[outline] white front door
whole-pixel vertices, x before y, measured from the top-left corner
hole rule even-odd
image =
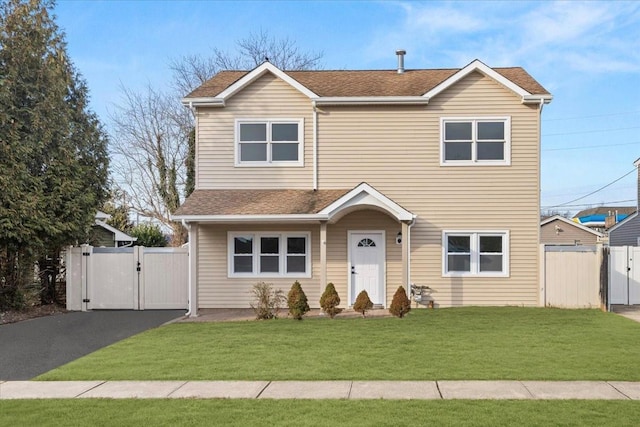
[[[385,247],[384,232],[379,231],[371,232],[353,231],[349,233],[350,247],[350,305],[353,305],[357,296],[362,290],[366,290],[371,300],[374,304],[385,305],[385,288],[384,277],[385,255]]]

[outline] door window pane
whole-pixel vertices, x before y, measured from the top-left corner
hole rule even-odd
[[[472,140],[472,122],[450,122],[445,124],[445,141],[458,140]]]
[[[298,161],[298,143],[273,143],[272,146],[272,161]]]
[[[294,123],[274,123],[272,126],[272,141],[298,141],[298,124]]]
[[[240,123],[240,141],[267,141],[266,123]]]
[[[240,160],[244,162],[257,161],[267,161],[267,143],[240,143]]]
[[[445,150],[445,160],[472,160],[472,142],[447,142],[444,144]]]

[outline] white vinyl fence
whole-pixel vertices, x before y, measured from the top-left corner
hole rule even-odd
[[[124,248],[96,248],[89,246],[68,248],[66,261],[67,271],[67,310],[83,311],[95,309],[128,309],[133,310],[166,309],[187,309],[188,301],[188,248],[148,248],[139,246]]]
[[[606,289],[606,274],[603,274],[603,249],[601,245],[591,246],[541,245],[541,282],[540,305],[567,308],[598,308],[603,306],[604,296],[601,289]]]
[[[610,304],[616,304],[629,305],[640,304],[640,247],[626,246],[610,247],[609,276],[609,300]]]

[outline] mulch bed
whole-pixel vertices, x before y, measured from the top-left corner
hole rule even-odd
[[[44,305],[29,307],[19,311],[12,311],[0,312],[0,325],[5,324],[18,322],[29,319],[68,312],[63,306],[56,304],[50,304],[48,305]]]

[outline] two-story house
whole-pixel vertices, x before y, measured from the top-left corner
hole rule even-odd
[[[252,285],[263,280],[287,291],[295,280],[300,281],[312,307],[316,307],[327,282],[333,282],[345,307],[352,305],[359,291],[366,290],[374,303],[386,308],[398,286],[412,283],[429,286],[435,306],[538,304],[540,153],[540,118],[543,107],[553,97],[522,68],[491,68],[477,60],[461,69],[404,69],[402,51],[398,51],[398,70],[284,71],[267,62],[250,71],[222,71],[183,99],[196,116],[196,189],[173,216],[188,227],[190,251],[190,314],[196,313],[198,308],[249,307]]]

